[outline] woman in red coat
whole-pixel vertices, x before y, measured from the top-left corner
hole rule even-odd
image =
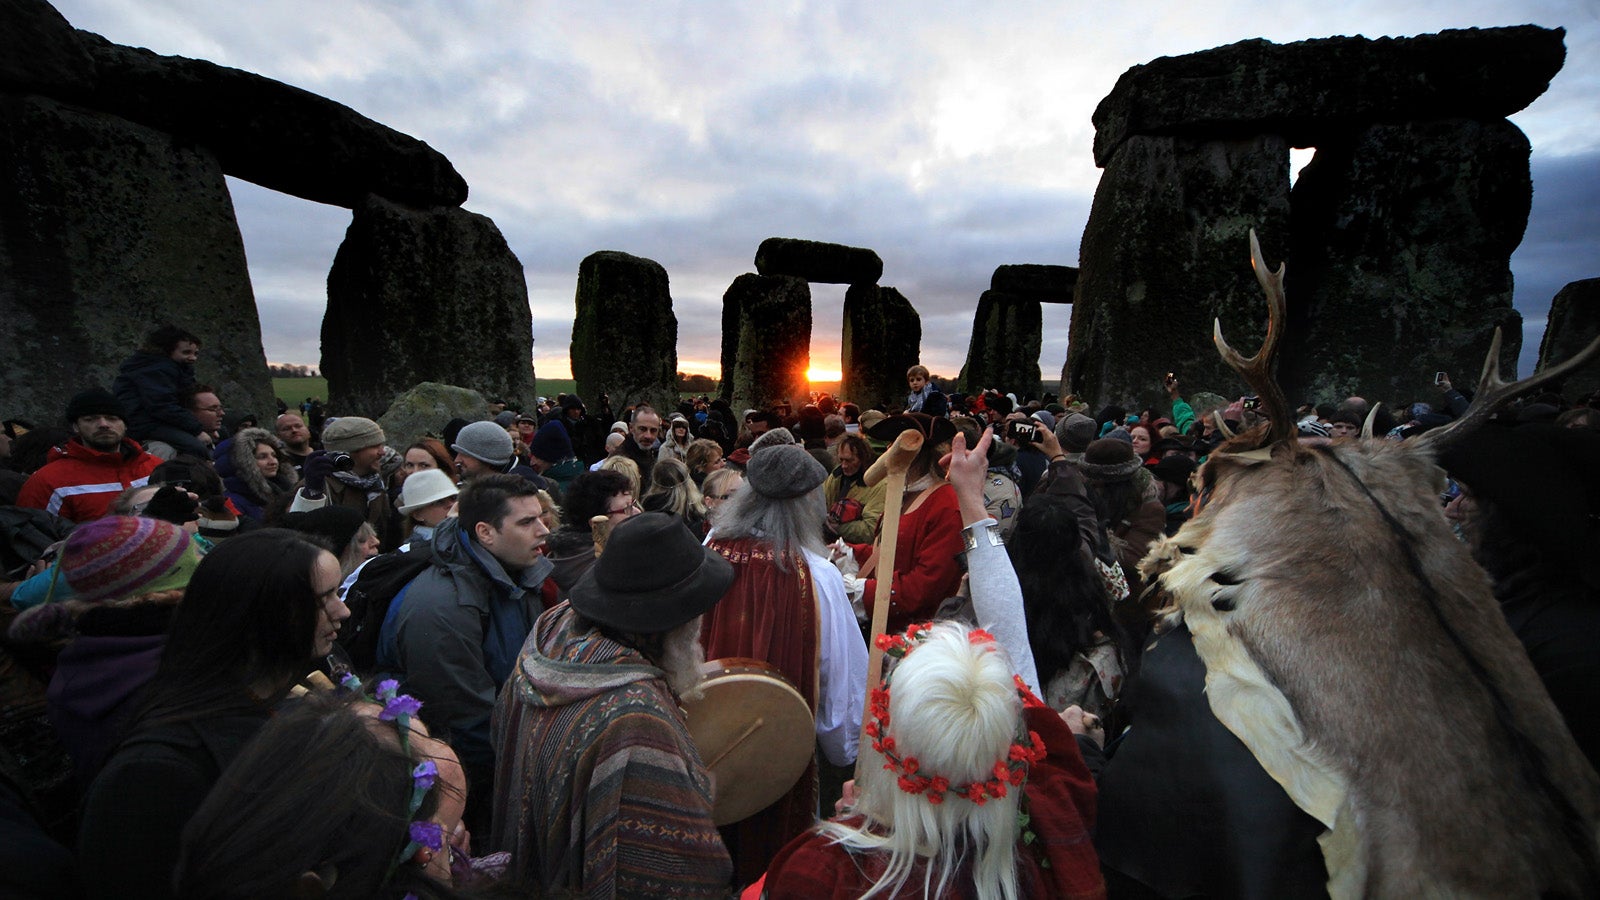
[[[947,450],[956,430],[949,420],[915,412],[887,417],[869,430],[870,437],[891,444],[902,431],[916,429],[924,435],[923,447],[908,469],[894,560],[887,629],[891,632],[901,631],[914,622],[931,620],[943,601],[957,593],[962,573],[957,559],[963,551],[962,519],[957,496],[936,463]],[[875,601],[877,576],[882,565],[873,561],[874,544],[852,544],[852,549],[861,568],[862,581],[846,584],[861,587],[861,599],[870,615]]]

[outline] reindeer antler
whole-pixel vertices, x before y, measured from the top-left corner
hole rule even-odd
[[[1420,445],[1439,451],[1465,437],[1478,428],[1495,413],[1517,398],[1547,383],[1559,379],[1600,355],[1600,336],[1576,355],[1561,363],[1517,381],[1507,382],[1501,379],[1499,361],[1502,339],[1501,330],[1496,327],[1475,396],[1465,412],[1452,423],[1423,433],[1415,439]]]
[[[1223,337],[1220,319],[1214,320],[1214,342],[1223,360],[1240,375],[1262,400],[1270,423],[1268,440],[1274,442],[1289,438],[1296,432],[1286,399],[1272,372],[1286,318],[1286,298],[1283,284],[1287,263],[1281,263],[1276,272],[1268,270],[1254,228],[1249,233],[1252,267],[1268,301],[1269,316],[1266,333],[1261,347],[1255,355],[1247,359],[1231,348]]]

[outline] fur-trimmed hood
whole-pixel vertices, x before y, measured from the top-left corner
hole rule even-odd
[[[298,476],[284,444],[271,432],[263,428],[246,428],[220,444],[213,453],[216,468],[230,494],[235,496],[236,501],[242,497],[251,506],[264,507],[279,495],[291,493],[298,483]],[[255,464],[254,449],[258,443],[266,443],[273,447],[279,459],[279,473],[271,479],[266,478]]]

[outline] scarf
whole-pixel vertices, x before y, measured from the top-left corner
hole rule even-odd
[[[334,471],[330,476],[345,486],[363,490],[369,503],[386,490],[381,472],[375,471],[366,476],[357,476],[350,472],[340,471]]]

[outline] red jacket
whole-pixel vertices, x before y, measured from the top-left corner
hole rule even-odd
[[[125,489],[146,484],[152,471],[162,463],[161,459],[145,451],[140,444],[126,438],[117,451],[102,452],[84,445],[79,438],[73,437],[65,444],[52,448],[47,457],[49,461],[29,478],[18,495],[17,506],[42,509],[73,522],[83,522],[104,516],[113,501]]]
[[[965,550],[959,504],[953,487],[943,481],[927,489],[933,493],[916,509],[900,516],[887,627],[889,633],[902,631],[911,624],[932,619],[943,601],[956,594],[963,574],[957,558]],[[877,582],[876,577],[865,580],[863,602],[869,612],[873,609]],[[864,564],[872,552],[873,544],[852,545],[858,563]],[[884,521],[880,530],[889,528],[889,523]]]

